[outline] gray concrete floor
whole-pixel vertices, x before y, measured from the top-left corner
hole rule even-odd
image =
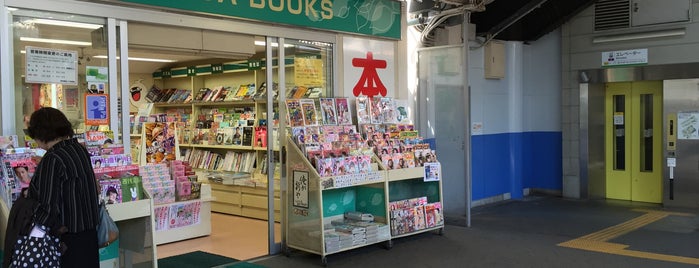
[[[578,238],[635,219],[645,214],[641,209],[665,212],[672,211],[694,213],[698,212],[678,209],[672,209],[650,204],[615,201],[570,200],[547,196],[543,197],[528,197],[472,209],[472,227],[446,225],[443,236],[434,231],[393,240],[393,247],[388,249],[379,245],[373,245],[349,251],[328,255],[327,260],[328,267],[543,267],[697,267],[697,265],[613,254],[606,252],[597,252],[558,246],[557,244]],[[629,231],[615,237],[607,242],[629,245],[628,249],[640,252],[644,255],[662,254],[681,257],[699,263],[699,217],[695,214],[677,216],[668,216],[648,224],[634,227]],[[323,267],[320,256],[299,251],[291,251],[290,256],[278,255],[248,261],[266,267]]]

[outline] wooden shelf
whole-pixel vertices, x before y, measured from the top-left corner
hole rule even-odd
[[[161,108],[168,108],[191,107],[192,105],[192,103],[154,103],[154,107]]]
[[[179,144],[180,147],[204,148],[211,149],[216,149],[237,150],[253,150],[253,146],[248,146],[228,145],[213,145],[193,144]]]

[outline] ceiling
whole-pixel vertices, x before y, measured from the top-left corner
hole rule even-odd
[[[593,4],[596,0],[494,0],[485,6],[485,10],[481,12],[472,12],[471,17],[471,23],[475,24],[477,35],[487,37],[495,35],[494,39],[513,41],[534,41],[559,27],[581,11]],[[445,7],[437,0],[433,1],[425,0],[413,0],[411,4],[410,13],[416,13],[435,12],[435,1],[438,7]],[[443,2],[460,2],[464,3],[471,2],[490,2],[486,0],[452,0]]]

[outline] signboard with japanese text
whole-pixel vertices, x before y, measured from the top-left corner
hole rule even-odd
[[[605,67],[635,65],[648,64],[648,53],[647,49],[633,49],[635,50],[611,51],[602,53],[602,66]]]
[[[27,46],[25,49],[26,53],[25,80],[28,83],[50,83],[70,85],[77,85],[78,74],[77,70],[78,62],[78,52],[48,48]]]
[[[340,96],[354,97],[362,95],[370,97],[395,97],[396,88],[395,73],[394,46],[392,42],[349,37],[343,37],[344,67],[344,91]]]
[[[109,119],[108,112],[109,114],[108,103],[108,95],[104,94],[85,94],[85,108],[83,109],[85,114],[85,125],[105,125],[109,124]]]
[[[397,39],[401,39],[401,2],[392,0],[355,0],[351,1],[343,0],[271,1],[262,0],[240,1],[227,1],[195,0],[183,1],[161,0],[122,0],[122,1],[177,9],[198,12],[273,22],[297,26],[308,27],[336,31],[386,37]]]
[[[323,67],[323,60],[314,58],[310,58],[294,57],[294,77],[295,85],[310,87],[321,87],[325,85]]]

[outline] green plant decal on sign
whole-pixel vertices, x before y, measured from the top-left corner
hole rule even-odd
[[[239,1],[235,0],[193,0],[183,1],[161,0],[123,0],[121,1],[199,12],[272,22],[334,31],[354,33],[400,39],[401,35],[401,2],[390,0],[258,0]]]

